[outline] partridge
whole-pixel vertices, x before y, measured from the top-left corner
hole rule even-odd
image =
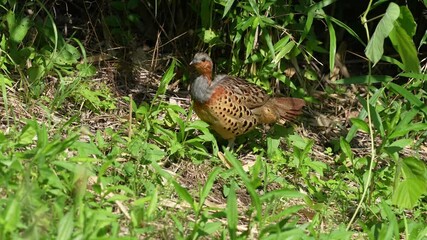
[[[191,96],[194,103],[193,106],[194,110],[200,119],[206,122],[223,138],[229,141],[228,147],[233,148],[235,137],[250,131],[260,124],[273,124],[281,119],[290,120],[294,120],[302,111],[302,109],[305,105],[305,101],[297,98],[283,97],[273,97],[269,95],[261,88],[240,78],[226,75],[218,75],[213,78],[213,63],[210,57],[205,53],[196,53],[190,64],[197,71],[197,76],[191,85]]]

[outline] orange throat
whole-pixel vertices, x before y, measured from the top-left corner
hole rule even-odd
[[[212,80],[212,67],[211,63],[207,62],[202,62],[195,65],[195,68],[198,74],[205,77],[207,80],[209,85],[211,84]]]

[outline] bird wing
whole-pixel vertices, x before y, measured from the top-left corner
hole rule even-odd
[[[224,75],[219,75],[215,77],[215,78],[212,84],[214,88],[219,86],[223,87],[227,94],[231,96],[231,100],[240,105],[242,105],[250,109],[254,109],[263,105],[271,98],[264,89],[243,79],[235,77]]]

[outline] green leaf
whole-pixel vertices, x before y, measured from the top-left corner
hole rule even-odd
[[[79,70],[79,73],[78,73],[80,77],[90,77],[94,76],[97,72],[97,71],[96,67],[90,64],[86,63],[76,64],[76,69]]]
[[[307,18],[305,22],[303,33],[302,33],[299,41],[298,44],[301,44],[302,42],[306,37],[309,33],[312,26],[313,21],[314,19],[315,11],[316,10],[312,9],[307,13]]]
[[[427,129],[427,123],[412,123],[414,124],[410,124],[405,128],[400,128],[402,127],[396,128],[393,132],[389,137],[390,139],[394,139],[394,138],[403,136],[412,131],[417,131],[415,132],[422,131],[426,131]]]
[[[288,138],[292,143],[292,145],[302,150],[306,148],[307,144],[308,144],[306,139],[298,135],[294,134],[292,136],[291,134]]]
[[[204,42],[213,46],[219,44],[223,43],[222,42],[218,35],[215,31],[211,29],[206,29],[208,30],[202,30],[201,35],[200,35],[202,39]]]
[[[403,77],[419,79],[419,80],[423,80],[427,81],[427,74],[418,73],[408,72],[410,73],[404,72],[402,73],[400,73],[399,76]]]
[[[275,21],[270,18],[266,16],[263,16],[263,15],[259,17],[259,24],[262,29],[266,28],[267,26],[276,27],[277,23],[276,25]]]
[[[399,174],[402,176],[403,180],[397,183],[397,186],[394,191],[392,198],[392,202],[397,205],[401,208],[408,208],[410,209],[414,207],[422,195],[427,193],[427,168],[424,162],[414,157],[408,157],[403,159],[400,163],[401,167],[401,171]]]
[[[389,85],[388,85],[390,89],[404,97],[406,99],[413,105],[418,109],[422,111],[426,114],[427,114],[427,104],[426,106],[423,102],[410,92],[401,86],[394,83],[389,83]]]
[[[6,76],[2,74],[0,74],[0,86],[10,86],[8,87],[12,86],[13,82],[11,79]]]
[[[350,240],[355,234],[356,233],[347,230],[344,224],[340,224],[338,227],[334,227],[334,230],[333,230],[327,235],[324,236],[326,237],[321,239],[341,240]]]
[[[403,112],[404,113],[399,113],[399,119],[395,119],[398,117],[396,115],[394,119],[393,120],[393,126],[392,124],[394,130],[390,133],[390,135],[387,139],[392,139],[401,136],[405,135],[407,133],[407,129],[411,122],[418,113],[420,111],[416,109],[411,109],[411,110]],[[402,117],[402,118],[399,122],[400,117]],[[399,108],[399,112],[401,111]],[[394,132],[399,132],[397,133]]]
[[[65,65],[69,65],[77,63],[78,60],[80,59],[81,55],[78,49],[70,44],[65,44],[57,53],[56,51],[55,57],[54,59],[56,64]]]
[[[398,60],[392,57],[387,56],[383,56],[381,59],[385,62],[387,62],[395,65],[401,69],[402,70],[406,69],[405,68],[404,64]]]
[[[276,199],[289,198],[302,198],[306,197],[306,195],[300,192],[295,190],[283,189],[277,189],[279,190],[274,190],[266,193],[260,197],[260,200],[263,202]]]
[[[71,239],[74,227],[74,222],[73,213],[70,211],[64,215],[61,219],[59,223],[58,230],[58,234],[56,239],[62,240],[66,240]]]
[[[200,196],[199,205],[199,209],[201,208],[209,194],[209,193],[213,186],[215,180],[217,176],[220,172],[220,169],[216,167],[216,168],[213,169],[209,175],[207,180],[201,192]]]
[[[327,15],[325,18],[327,26],[328,26],[329,34],[329,62],[330,72],[334,72],[333,71],[335,67],[335,63],[336,47],[336,39],[335,30],[333,25],[329,17]]]
[[[190,204],[190,205],[194,210],[194,200],[187,190],[184,188],[178,183],[173,178],[169,173],[165,171],[159,166],[157,162],[153,161],[152,163],[151,161],[151,166],[163,177],[172,183],[179,197],[185,201]]]
[[[251,26],[252,26],[256,18],[257,17],[252,16],[248,18],[243,20],[237,24],[236,29],[239,30],[245,31],[246,30]]]
[[[219,232],[222,227],[222,223],[220,222],[208,222],[201,226],[200,225],[200,230],[201,230],[206,234],[210,235],[211,234],[215,234],[215,232]]]
[[[411,145],[411,142],[412,144],[414,140],[412,139],[400,139],[396,141],[389,145],[392,147],[399,147],[403,149],[404,148],[409,145]]]
[[[272,62],[275,64],[278,64],[282,58],[286,56],[289,52],[290,53],[295,46],[295,42],[294,41],[290,41],[282,48],[281,48],[275,57]]]
[[[372,97],[370,98],[370,102],[371,104],[375,103],[382,94],[383,93],[385,88],[383,88],[376,90],[376,91]],[[348,133],[346,137],[346,141],[349,142],[352,140],[356,133],[358,129],[357,126],[352,126]],[[367,111],[364,109],[362,109],[362,110],[359,114],[358,118],[361,119],[365,119],[367,115]]]
[[[23,203],[19,202],[16,198],[13,198],[13,199],[9,201],[6,207],[4,219],[5,222],[3,227],[3,232],[6,233],[11,233],[15,231],[17,229],[20,222],[21,212],[21,204]]]
[[[22,129],[21,133],[18,138],[18,144],[23,145],[27,145],[32,144],[37,133],[37,128],[36,130],[37,124],[34,122],[30,122]]]
[[[324,170],[328,169],[327,168],[327,165],[324,163],[320,161],[307,161],[306,160],[305,165],[312,169],[322,177],[323,177],[324,173],[323,175]]]
[[[397,18],[397,22],[400,26],[402,28],[406,31],[408,36],[412,38],[416,33],[417,23],[416,23],[412,14],[410,10],[407,6],[401,6],[400,9],[400,15],[398,19]]]
[[[292,228],[286,229],[282,231],[275,231],[267,236],[265,236],[259,239],[268,240],[288,239],[304,239],[306,236],[305,230],[304,228],[306,227],[302,227],[298,228]]]
[[[29,80],[33,83],[39,84],[39,82],[42,78],[46,72],[46,70],[44,66],[40,65],[34,65],[29,68],[28,71]]]
[[[160,95],[164,95],[166,93],[167,87],[175,75],[174,70],[175,70],[176,60],[174,59],[164,75],[163,76],[160,83],[159,87],[157,90],[156,94],[155,99]]]
[[[370,110],[372,122],[377,130],[378,130],[381,136],[384,136],[385,134],[384,125],[383,127],[383,122],[377,110],[376,105],[371,104],[369,105],[370,109]],[[366,111],[367,111],[367,105],[366,100],[358,96],[358,98],[360,102]]]
[[[174,180],[173,179],[172,183],[179,197],[185,201],[190,204],[190,205],[194,210],[194,200],[193,198],[187,190]]]
[[[270,53],[273,58],[275,57],[275,52],[271,37],[268,32],[263,32],[263,35],[269,49]]]
[[[401,208],[406,208],[411,209],[415,206],[421,195],[426,193],[425,186],[426,188],[427,181],[423,180],[411,178],[403,181],[398,184],[393,194],[392,199],[393,204],[394,204]]]
[[[200,12],[201,22],[202,28],[208,29],[211,27],[212,23],[211,24],[212,19],[212,15],[213,11],[212,10],[213,4],[213,0],[202,0],[201,3],[201,8]]]
[[[394,79],[390,76],[384,75],[365,75],[361,76],[358,76],[347,78],[337,80],[332,83],[339,84],[364,84],[381,83],[379,82],[386,83],[391,81]]]
[[[77,141],[72,144],[72,147],[78,151],[80,157],[81,156],[87,157],[92,155],[103,156],[102,152],[100,151],[96,145],[92,142],[85,142]]]
[[[258,221],[262,219],[262,208],[261,204],[260,199],[255,189],[252,185],[250,179],[244,170],[242,166],[240,161],[235,158],[231,152],[227,149],[225,151],[225,158],[230,162],[233,167],[233,170],[240,176],[243,181],[248,192],[251,197],[252,202],[251,205],[255,208],[256,212],[256,217]]]
[[[382,18],[376,28],[373,35],[368,44],[365,50],[365,54],[371,62],[375,65],[379,61],[382,56],[384,51],[383,47],[385,38],[387,38],[394,27],[394,23],[398,18],[400,13],[400,9],[398,5],[392,2],[389,5],[384,16]]]
[[[394,130],[399,122],[402,115],[401,116],[402,110],[402,103],[398,103],[393,105],[394,114],[391,116],[390,117],[388,121],[389,122],[387,125],[387,129],[389,132],[389,134]]]
[[[303,72],[303,77],[308,80],[313,81],[318,81],[318,75],[314,70],[309,68],[304,71]]]
[[[386,235],[384,236],[378,237],[381,239],[393,239],[393,235],[395,240],[399,238],[399,229],[398,222],[396,216],[390,207],[384,202],[382,202],[380,203],[381,209],[385,214],[387,217],[388,222],[387,227]]]
[[[359,129],[366,133],[369,133],[369,127],[367,123],[363,120],[358,118],[351,118],[350,120],[352,123],[354,125]]]
[[[195,120],[197,121],[191,121],[193,122],[189,123],[185,129],[185,131],[194,130],[206,130],[209,126],[209,124],[205,122],[200,120]]]
[[[249,37],[251,37],[255,38],[257,32],[255,30],[259,27],[264,28],[261,26],[262,20],[261,22],[261,18],[260,16],[256,16],[255,18],[254,16],[254,20],[251,27],[252,29],[254,34],[250,34]]]
[[[389,36],[394,48],[399,54],[402,60],[404,67],[405,72],[413,72],[417,73],[420,72],[420,65],[419,60],[417,54],[417,50],[413,41],[406,31],[401,26],[396,23],[394,27]]]
[[[0,82],[1,94],[3,102],[4,108],[4,115],[6,119],[8,119],[9,106],[8,99],[7,90],[6,86],[10,86],[9,87],[13,84],[12,83],[11,79],[0,73]],[[9,125],[9,121],[10,120],[6,120],[6,124]]]
[[[15,43],[21,43],[27,34],[30,27],[31,20],[27,17],[25,17],[21,19],[17,19],[15,18],[15,14],[12,12],[8,12],[7,17],[10,39]]]
[[[426,235],[427,237],[427,226],[425,223],[421,222],[414,222],[410,221],[407,228],[404,229],[407,229],[408,235],[405,236],[408,236],[409,234],[408,240],[417,240],[425,238]],[[427,3],[427,0],[425,0],[426,1]]]
[[[418,179],[426,181],[427,179],[427,167],[425,163],[421,160],[418,159],[414,157],[408,157],[403,159],[402,163],[403,165],[402,170],[404,179],[405,178],[418,178]],[[427,185],[424,185],[424,189],[427,190]]]
[[[234,2],[234,0],[227,0],[224,10],[223,17],[222,15],[223,19],[227,14],[232,6]]]
[[[356,39],[364,46],[366,47],[366,45],[356,32],[344,23],[339,20],[332,17],[329,17],[334,23],[344,29],[351,35]],[[308,15],[307,17],[309,17]]]
[[[37,125],[39,123],[33,122],[31,122],[32,128],[35,128],[37,133],[37,135],[35,139],[37,139],[37,148],[41,149],[46,147],[49,143],[49,138],[51,135],[50,131],[47,128],[45,124]],[[57,142],[58,137],[56,136],[52,139],[55,139],[51,142]],[[65,141],[69,138],[65,138],[64,141]]]
[[[282,155],[282,151],[281,151],[279,146],[280,144],[280,140],[279,138],[275,138],[267,137],[267,157],[273,161],[280,161]]]
[[[146,144],[148,145],[144,146],[144,150],[142,158],[151,162],[158,161],[162,159],[166,156],[166,152],[160,148],[156,145],[148,143]]]
[[[146,212],[147,217],[150,219],[153,215],[158,206],[158,192],[157,188],[154,188],[153,192],[150,193],[151,198],[149,204],[148,208]]]
[[[342,137],[340,139],[340,147],[342,151],[349,159],[353,159],[354,155],[351,149],[351,147],[349,143]]]
[[[254,13],[255,13],[257,17],[258,16],[261,14],[259,14],[259,10],[258,6],[259,6],[257,2],[254,0],[248,0]]]
[[[418,51],[421,51],[421,48],[422,46],[427,44],[427,29],[424,33],[423,37],[421,39],[418,47]]]
[[[275,52],[277,52],[283,48],[289,41],[291,36],[287,35],[286,36],[282,38],[274,44],[274,48]]]
[[[254,28],[252,28],[248,34],[247,41],[245,41],[246,49],[245,54],[245,58],[249,58],[254,49],[255,36],[257,31],[256,32],[256,27]],[[253,24],[254,26],[257,22],[257,19],[256,17]]]
[[[237,234],[238,214],[238,209],[236,193],[236,185],[234,181],[232,181],[231,184],[227,198],[227,204],[226,211],[228,227],[229,232],[230,236],[230,239],[236,239]]]
[[[389,145],[385,147],[386,151],[390,154],[393,154],[400,151],[406,147],[407,146],[412,144],[414,140],[413,139],[409,139],[403,138],[405,139],[401,139],[397,140]]]

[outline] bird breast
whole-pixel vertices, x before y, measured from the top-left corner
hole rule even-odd
[[[194,80],[191,86],[191,88],[190,92],[193,99],[194,100],[201,103],[204,103],[208,101],[212,95],[213,89],[210,85],[210,80],[206,77],[202,75],[201,75]]]

